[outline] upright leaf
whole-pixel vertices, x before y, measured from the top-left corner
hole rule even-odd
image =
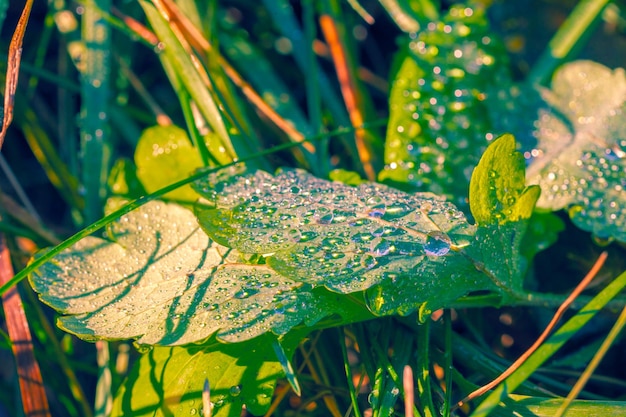
[[[185,131],[175,126],[157,126],[146,129],[142,134],[136,147],[134,157],[137,168],[137,176],[146,190],[149,193],[188,177],[193,171],[203,165],[199,151],[192,144]],[[165,197],[171,199],[185,201],[192,204],[198,197],[188,184],[169,193]]]
[[[406,184],[411,187],[441,195],[446,194],[460,207],[465,208],[470,174],[490,140],[494,137],[486,101],[491,96],[497,96],[497,89],[507,86],[509,82],[505,62],[505,52],[500,42],[491,35],[484,13],[480,8],[473,9],[462,6],[453,6],[441,20],[429,23],[407,41],[407,49],[401,53],[402,59],[399,69],[395,75],[390,96],[390,112],[385,153],[385,170],[379,175],[380,180]]]
[[[540,192],[539,186],[533,185],[526,187],[523,155],[516,151],[515,139],[510,135],[503,135],[497,139],[488,147],[472,175],[470,186],[470,209],[478,225],[475,243],[466,250],[471,258],[480,260],[480,266],[486,273],[495,278],[499,286],[506,292],[522,289],[522,279],[525,268],[525,261],[520,252],[520,245]]]

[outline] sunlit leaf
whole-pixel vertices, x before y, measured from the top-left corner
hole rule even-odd
[[[312,324],[329,314],[327,299],[323,295],[314,295],[300,283],[279,275],[266,265],[245,264],[237,252],[212,242],[198,226],[192,213],[177,205],[160,202],[151,202],[111,224],[108,229],[109,240],[93,237],[85,238],[44,265],[30,277],[31,284],[42,300],[63,314],[57,321],[60,327],[85,339],[135,339],[142,344],[176,345],[200,341],[214,334],[226,341],[246,340],[270,331],[282,335],[302,321]]]
[[[527,175],[529,181],[538,183],[542,189],[542,194],[537,207],[553,210],[567,208],[575,224],[601,238],[613,238],[626,242],[626,130],[625,114],[626,102],[626,76],[623,69],[612,70],[602,65],[588,61],[577,61],[563,66],[555,74],[551,90],[541,91],[550,108],[540,110],[536,134],[539,141],[533,153],[534,158],[528,168]]]
[[[141,182],[137,177],[136,168],[133,162],[126,158],[120,158],[115,163],[112,168],[107,182],[109,190],[114,195],[132,199],[146,194],[145,190]]]
[[[282,375],[282,369],[275,356],[270,335],[236,344],[227,344],[215,343],[203,346],[169,347],[156,347],[143,355],[133,368],[115,397],[111,417],[124,416],[144,417],[151,416],[203,416],[202,389],[206,378],[210,382],[213,417],[240,417],[243,404],[249,412],[258,415],[265,413],[271,401],[276,379]],[[290,353],[294,350],[300,338],[291,338],[281,343]]]
[[[514,137],[508,134],[500,137],[487,148],[472,175],[469,198],[471,211],[474,218],[479,225],[487,225],[497,223],[502,224],[530,218],[536,202],[539,197],[540,189],[536,186],[526,187],[524,161],[522,154],[516,151],[516,145]]]

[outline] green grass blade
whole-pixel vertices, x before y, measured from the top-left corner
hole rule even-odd
[[[355,417],[361,417],[361,413],[359,408],[356,389],[353,383],[353,379],[350,362],[349,362],[345,339],[346,339],[346,335],[344,331],[340,329],[339,333],[339,344],[341,348],[344,368],[351,401],[352,405],[352,409]]]
[[[567,19],[561,26],[547,47],[533,67],[527,79],[528,84],[533,85],[543,85],[549,80],[556,67],[570,59],[580,50],[586,40],[596,28],[602,19],[602,13],[611,0],[585,0],[579,2]]]
[[[271,15],[279,31],[292,42],[293,50],[293,55],[296,62],[301,71],[308,76],[308,69],[309,62],[307,55],[311,45],[305,42],[305,38],[295,16],[292,8],[286,0],[264,0],[263,2],[268,11]],[[346,126],[350,124],[349,119],[342,100],[338,95],[327,77],[320,71],[318,80],[320,93],[324,102],[339,125]]]
[[[430,341],[430,321],[426,321],[425,323],[417,326],[417,366],[416,370],[417,388],[418,397],[424,417],[433,417],[437,415],[432,398],[432,390],[430,382],[431,378],[430,373],[430,357],[429,353]]]
[[[517,370],[502,384],[495,389],[480,405],[471,416],[475,417],[480,417],[487,416],[507,395],[511,393],[557,351],[610,301],[626,286],[626,271],[620,275],[595,297],[573,317],[569,320],[552,336]]]
[[[563,404],[563,399],[559,398],[530,397],[518,395],[511,395],[505,402],[506,405],[510,412],[506,413],[507,416],[514,415],[541,417],[554,417],[558,409]],[[626,417],[626,402],[622,401],[577,400],[573,401],[567,412],[568,417],[608,416],[615,417]],[[493,413],[497,416],[502,414]]]
[[[236,155],[230,139],[228,132],[218,105],[206,86],[188,54],[172,30],[171,26],[160,14],[152,4],[142,1],[141,4],[148,19],[158,37],[165,45],[163,52],[164,60],[168,60],[171,67],[179,78],[181,82],[189,93],[203,116],[220,138],[223,146],[228,150],[231,155]],[[208,156],[204,155],[203,160],[208,161]]]
[[[579,394],[587,383],[598,366],[607,353],[610,347],[619,335],[626,324],[626,308],[624,308],[614,325],[591,361],[587,366],[582,374],[555,415],[555,417],[560,417],[564,415],[566,411],[573,401]]]
[[[82,21],[82,38],[85,48],[80,68],[82,73],[81,82],[81,91],[82,103],[80,128],[82,161],[82,185],[85,197],[85,221],[91,222],[101,217],[106,196],[106,181],[108,174],[111,156],[111,147],[109,136],[108,110],[110,94],[110,72],[111,36],[109,24],[100,14],[99,9],[108,10],[111,5],[110,0],[97,0],[86,3]]]
[[[248,42],[242,37],[231,36],[223,32],[220,36],[220,41],[229,57],[242,72],[250,84],[254,86],[258,93],[272,109],[288,122],[301,134],[308,137],[315,133],[285,84],[276,74],[269,61],[258,51],[256,47]],[[316,159],[314,154],[307,152],[305,148],[302,148],[308,166],[312,167],[316,166]],[[299,138],[290,137],[291,141]]]

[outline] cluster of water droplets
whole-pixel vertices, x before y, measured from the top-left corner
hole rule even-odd
[[[273,176],[261,171],[251,174],[232,177],[224,182],[218,182],[211,176],[197,183],[196,189],[207,197],[209,204],[198,207],[196,211],[201,224],[208,234],[228,246],[243,252],[266,254],[266,262],[276,272],[297,281],[305,282],[314,286],[322,285],[334,291],[345,293],[364,290],[389,277],[397,277],[408,273],[420,263],[449,253],[452,245],[462,246],[468,244],[473,233],[462,212],[442,199],[430,193],[409,194],[378,184],[365,184],[355,187],[316,178],[301,170],[287,170]]]
[[[43,301],[67,314],[59,319],[62,327],[85,338],[105,337],[117,339],[136,338],[139,344],[177,345],[204,340],[216,332],[221,339],[234,342],[249,339],[267,332],[283,334],[304,319],[314,321],[326,315],[317,309],[307,288],[300,283],[291,280],[262,265],[245,265],[236,251],[212,242],[199,227],[193,214],[180,206],[158,202],[151,202],[117,220],[109,227],[108,234],[112,241],[91,237],[82,240],[44,265],[33,276],[31,282]]]
[[[392,87],[385,159],[386,165],[380,178],[404,182],[435,193],[453,195],[456,203],[464,206],[471,172],[489,141],[494,138],[492,125],[489,119],[486,101],[497,90],[494,86],[508,83],[508,74],[501,62],[505,54],[502,44],[491,35],[482,12],[465,7],[454,6],[442,21],[431,22],[421,31],[412,35],[409,44],[409,53],[398,72]]]
[[[613,70],[589,61],[577,61],[565,65],[555,73],[552,89],[541,91],[547,103],[539,112],[535,133],[538,140],[536,148],[525,154],[530,163],[527,172],[529,181],[540,185],[543,190],[537,206],[554,210],[567,208],[572,219],[576,225],[602,239],[615,239],[626,241],[626,139],[626,124],[624,118],[626,91],[626,77],[623,70]]]

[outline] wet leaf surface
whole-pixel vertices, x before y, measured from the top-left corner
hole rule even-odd
[[[423,269],[420,265],[432,262],[443,256],[452,256],[472,240],[475,228],[467,223],[464,214],[451,204],[430,193],[409,194],[376,183],[365,183],[355,187],[316,178],[301,170],[286,170],[274,176],[262,171],[223,178],[224,173],[209,176],[206,181],[196,183],[196,190],[207,198],[207,202],[195,208],[201,225],[212,238],[224,245],[243,252],[265,254],[267,264],[282,275],[315,286],[323,286],[335,292],[348,293],[365,290],[394,276],[411,274]]]
[[[224,245],[246,252],[264,253],[267,264],[281,274],[314,286],[323,286],[335,292],[347,294],[365,290],[369,309],[377,315],[407,314],[419,308],[424,318],[436,308],[448,305],[461,296],[478,289],[493,289],[493,282],[474,267],[472,261],[461,252],[473,242],[476,229],[455,206],[430,193],[409,194],[380,184],[363,183],[355,187],[316,178],[300,170],[283,171],[274,176],[261,171],[247,173],[241,168],[219,172],[196,184],[196,190],[208,200],[195,208],[202,226],[212,238]]]
[[[578,61],[564,65],[555,74],[551,90],[543,90],[542,94],[549,107],[540,110],[536,133],[538,144],[532,153],[534,157],[527,170],[528,181],[541,185],[542,193],[537,206],[549,210],[568,209],[573,222],[579,227],[592,233],[599,238],[626,241],[626,130],[624,115],[626,99],[626,76],[623,69],[612,70],[602,65],[588,61]]]
[[[492,36],[482,11],[455,5],[441,21],[430,22],[410,40],[407,50],[401,53],[401,64],[394,78],[390,98],[390,113],[385,152],[385,168],[378,177],[381,181],[405,184],[421,191],[430,191],[440,195],[447,195],[458,207],[467,208],[467,190],[472,170],[495,133],[489,114],[487,101],[496,101],[499,89],[507,86],[509,82],[504,49],[499,41]]]
[[[177,205],[160,202],[151,202],[111,224],[108,230],[109,240],[93,237],[84,239],[43,266],[30,277],[31,284],[42,300],[63,314],[57,321],[60,327],[85,339],[135,339],[141,344],[177,345],[204,340],[216,332],[219,338],[226,341],[246,340],[270,331],[282,335],[302,321],[311,324],[329,314],[323,293],[316,297],[303,285],[278,274],[266,265],[245,265],[237,252],[212,242],[200,228],[191,212]]]

